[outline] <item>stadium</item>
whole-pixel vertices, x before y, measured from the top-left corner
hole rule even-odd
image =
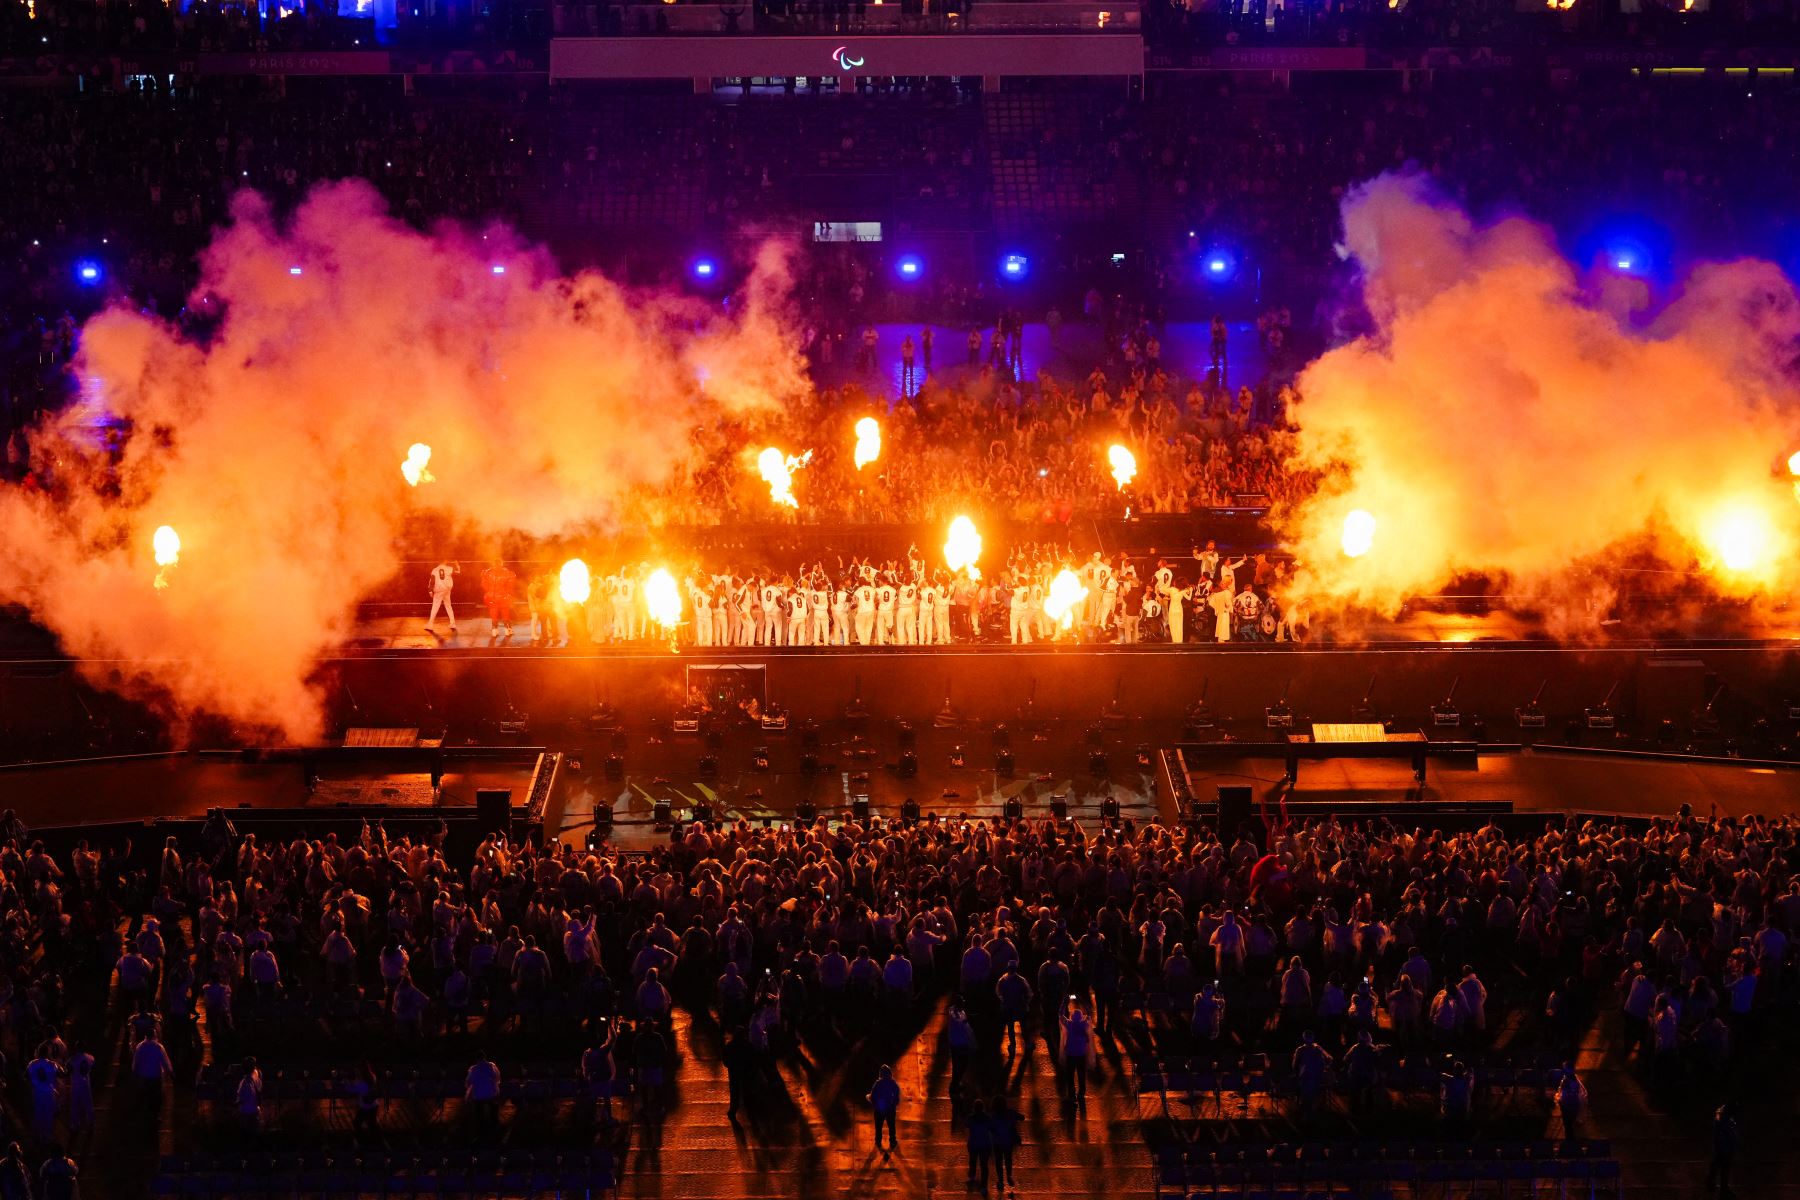
[[[1057,1195],[1184,1200],[1621,1200],[1787,1187],[1800,802],[1800,309],[1800,18],[1783,0],[802,0],[0,1],[0,745],[0,1197],[740,1197]]]

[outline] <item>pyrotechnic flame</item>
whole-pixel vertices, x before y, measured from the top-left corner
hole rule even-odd
[[[666,630],[672,629],[681,622],[682,606],[680,591],[673,576],[665,568],[659,568],[646,579],[642,590],[645,603],[651,617],[657,624]]]
[[[1722,508],[1714,517],[1705,532],[1708,547],[1726,570],[1739,573],[1752,572],[1762,565],[1775,538],[1774,530],[1766,513],[1753,506],[1740,504]]]
[[[434,477],[427,467],[432,455],[432,447],[423,443],[414,443],[408,449],[406,458],[401,465],[401,471],[408,484],[415,487],[422,483],[434,482]]]
[[[179,562],[181,540],[176,530],[172,526],[164,525],[157,528],[153,533],[152,544],[154,559],[159,568],[153,586],[159,590],[168,587],[168,570]]]
[[[584,604],[591,596],[591,577],[589,569],[583,560],[575,558],[566,562],[560,569],[559,588],[561,597],[567,604]]]
[[[798,458],[784,455],[782,451],[772,446],[761,451],[757,459],[760,476],[769,484],[772,502],[795,508],[799,505],[792,491],[792,473],[809,463],[812,455],[810,450]]]
[[[1371,550],[1377,525],[1376,518],[1366,510],[1356,508],[1345,516],[1341,541],[1343,553],[1348,557],[1357,558]]]
[[[953,572],[967,569],[970,579],[980,579],[980,573],[976,564],[982,552],[982,538],[971,519],[964,515],[959,515],[951,522],[944,550],[946,564]]]
[[[1088,590],[1072,570],[1064,567],[1052,580],[1044,601],[1045,612],[1065,630],[1072,628],[1074,608],[1086,598]]]
[[[881,432],[879,422],[874,417],[864,417],[856,422],[854,429],[856,438],[855,451],[855,466],[859,471],[866,465],[877,460],[881,451]]]
[[[1136,458],[1131,451],[1122,445],[1114,444],[1107,450],[1112,475],[1120,491],[1135,477],[1137,471]]]

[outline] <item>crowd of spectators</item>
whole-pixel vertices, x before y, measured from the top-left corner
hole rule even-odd
[[[1291,1065],[1297,1117],[1316,1124],[1341,1102],[1355,1109],[1381,1091],[1374,1064],[1390,1047],[1446,1063],[1441,1109],[1447,1130],[1474,1131],[1483,1117],[1473,1082],[1496,1039],[1569,1060],[1598,1014],[1615,1011],[1626,1032],[1621,1053],[1660,1088],[1709,1095],[1791,1010],[1800,889],[1792,819],[1697,817],[1454,831],[1279,817],[1227,831],[1004,820],[843,821],[777,828],[695,823],[647,855],[556,843],[537,849],[490,835],[469,853],[449,849],[447,832],[390,838],[378,823],[357,836],[274,841],[236,832],[222,814],[148,858],[117,838],[54,857],[7,812],[0,861],[8,974],[0,981],[10,1137],[22,1144],[0,1171],[67,1173],[66,1143],[91,1156],[122,1134],[94,1141],[94,1088],[114,1089],[114,1120],[150,1122],[206,1061],[230,1081],[236,1136],[263,1137],[262,1071],[331,1057],[266,1021],[299,1005],[309,1021],[371,1010],[384,1032],[368,1062],[331,1068],[357,1109],[356,1140],[382,1139],[391,1069],[421,1056],[469,1063],[461,1117],[471,1137],[491,1140],[504,1123],[501,1082],[528,1070],[520,1047],[561,1046],[601,1120],[664,1118],[685,1061],[721,1057],[730,1079],[730,1119],[755,1122],[805,1041],[824,1031],[889,1054],[947,997],[945,1077],[927,1077],[990,1134],[1014,1123],[1009,1065],[1036,1038],[1055,1056],[1063,1105],[1084,1116],[1088,1062],[1102,1047],[1185,1056],[1259,1051]],[[1569,1066],[1554,1088],[1565,1133],[1585,1125],[1584,1085]],[[868,1078],[876,1111],[921,1103]]]
[[[987,330],[903,333],[901,373],[923,379],[911,399],[892,404],[855,382],[815,390],[773,420],[734,422],[696,432],[700,463],[645,500],[646,516],[664,524],[698,526],[776,520],[829,523],[947,524],[956,515],[1067,526],[1071,520],[1275,503],[1299,498],[1315,478],[1286,466],[1291,435],[1282,418],[1292,390],[1219,387],[1216,374],[1184,382],[1162,367],[1156,333],[1145,324],[1122,338],[1112,355],[1112,372],[1097,366],[1085,379],[1065,382],[1046,374],[1020,382],[1008,364],[1010,334],[1004,322]],[[775,505],[744,448],[766,445],[813,458],[794,473],[795,509]],[[881,424],[881,456],[859,469],[855,462],[855,422],[872,414]],[[1108,456],[1113,445],[1125,446],[1135,460],[1136,476],[1121,487]]]

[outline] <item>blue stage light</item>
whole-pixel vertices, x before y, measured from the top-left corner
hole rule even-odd
[[[704,257],[694,260],[691,268],[693,276],[702,281],[710,281],[716,276],[718,268],[714,260]]]
[[[1029,260],[1024,254],[1006,254],[1001,261],[1001,273],[1006,279],[1015,281],[1024,279],[1029,272]]]
[[[906,254],[901,256],[896,260],[895,269],[900,278],[907,281],[917,280],[923,276],[923,263],[919,256],[911,254]]]
[[[1207,250],[1201,257],[1201,269],[1207,281],[1216,284],[1228,283],[1237,276],[1239,268],[1238,256],[1229,248],[1215,246]]]
[[[104,271],[102,267],[97,261],[85,259],[76,263],[74,273],[79,284],[89,287],[96,286],[104,279]]]

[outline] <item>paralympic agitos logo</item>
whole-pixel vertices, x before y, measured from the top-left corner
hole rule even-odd
[[[841,45],[833,51],[833,57],[836,64],[840,69],[846,72],[864,65],[865,61],[863,57],[851,57],[846,46]]]

